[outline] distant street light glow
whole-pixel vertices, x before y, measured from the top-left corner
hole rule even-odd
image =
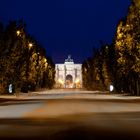
[[[44,60],[45,64],[47,61],[47,59],[45,57]]]
[[[30,49],[33,45],[32,43],[29,43],[29,44]]]
[[[17,36],[19,36],[21,32],[18,30],[17,30],[16,34],[17,32]]]

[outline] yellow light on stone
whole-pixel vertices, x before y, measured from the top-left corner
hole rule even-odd
[[[61,84],[65,83],[60,79],[57,81]]]
[[[78,79],[76,79],[75,83],[79,83],[81,81]]]

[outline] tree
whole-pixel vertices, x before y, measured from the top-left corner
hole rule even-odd
[[[22,21],[16,22],[18,21],[12,21],[7,25],[5,29],[3,27],[1,23],[0,26],[0,72],[1,70],[0,77],[0,86],[2,93],[6,93],[8,91],[7,89],[9,84],[12,84],[15,88],[16,90],[20,90],[24,92],[28,92],[28,90],[34,90],[42,87],[42,85],[47,87],[49,88],[53,87],[54,82],[54,65],[51,59],[47,57],[46,56],[46,52],[44,48],[36,41],[36,39],[31,36],[26,32],[25,28],[25,23]],[[49,80],[44,84],[43,80],[45,79],[45,75]]]
[[[101,44],[101,48],[99,49],[93,49],[93,54],[91,58],[89,58],[85,61],[84,62],[82,66],[83,70],[82,69],[83,73],[83,84],[85,88],[90,89],[100,89],[104,90],[102,89],[107,89],[109,85],[111,82],[109,70],[108,64],[109,62],[109,46],[106,44]]]
[[[129,9],[127,17],[123,20],[121,20],[117,28],[116,38],[115,42],[115,46],[117,57],[117,64],[118,72],[117,70],[118,80],[118,89],[120,89],[126,92],[129,92],[134,95],[139,95],[140,91],[140,48],[140,12],[139,14],[140,7],[139,2],[138,0],[134,0],[131,5]],[[119,81],[121,81],[120,85],[119,82]]]

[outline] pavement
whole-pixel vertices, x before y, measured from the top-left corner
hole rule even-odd
[[[99,91],[68,90],[48,90],[46,91],[34,92],[27,94],[21,94],[17,97],[12,95],[8,96],[0,96],[0,139],[9,139],[7,140],[16,139],[46,139],[50,140],[61,139],[59,140],[68,139],[82,139],[87,140],[109,139],[113,140],[124,139],[140,140],[140,97],[122,96],[123,95],[112,94],[106,91],[99,92]]]

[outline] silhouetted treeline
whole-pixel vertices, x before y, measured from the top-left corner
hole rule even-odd
[[[28,92],[28,90],[35,90],[41,88],[52,88],[54,83],[54,78],[55,68],[54,64],[51,59],[51,58],[47,57],[46,54],[45,50],[35,39],[26,32],[25,23],[22,21],[12,21],[5,27],[1,22],[0,25],[0,93],[4,93],[8,92],[9,85],[12,84],[13,92],[18,92],[22,91],[24,92]]]
[[[121,20],[120,21],[117,27],[116,34],[114,40],[111,45],[103,44],[102,43],[100,49],[95,49],[93,55],[85,61],[83,63],[83,84],[85,88],[92,89],[97,89],[98,86],[102,89],[108,89],[109,85],[113,84],[115,88],[115,91],[120,92],[130,93],[132,95],[140,95],[140,11],[140,4],[139,0],[133,0],[132,3],[129,8],[127,16]]]

